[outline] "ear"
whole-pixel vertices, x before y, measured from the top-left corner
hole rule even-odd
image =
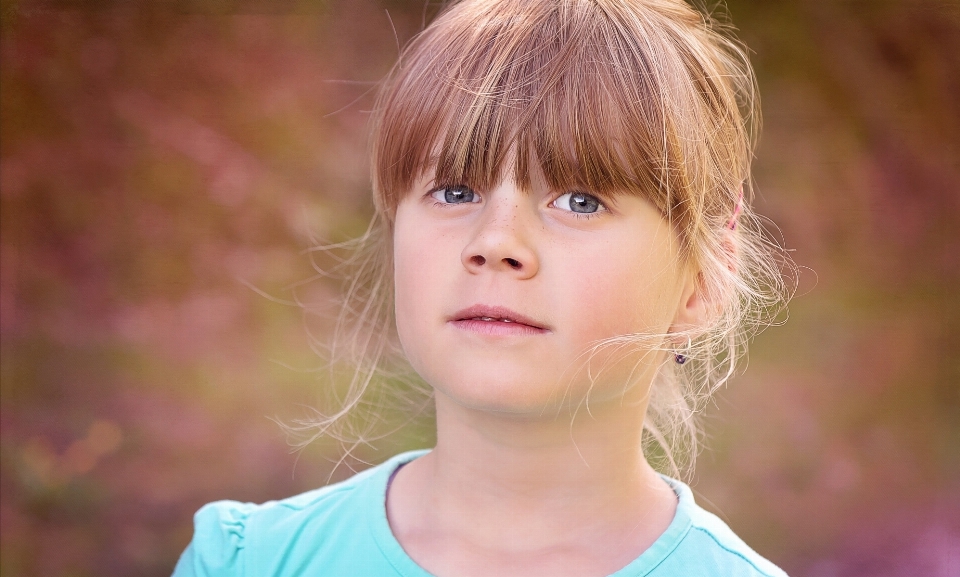
[[[724,229],[720,242],[719,251],[717,255],[718,261],[713,263],[713,274],[706,275],[701,267],[691,267],[687,272],[683,282],[681,297],[670,329],[670,333],[682,333],[684,342],[688,335],[694,338],[703,332],[722,312],[729,298],[735,298],[735,285],[739,264],[738,232],[734,229]]]
[[[669,332],[686,335],[680,339],[685,342],[688,335],[695,338],[702,332],[709,320],[711,307],[704,290],[703,275],[699,268],[686,273],[679,302]]]

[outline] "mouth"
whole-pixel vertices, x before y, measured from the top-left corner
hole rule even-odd
[[[552,332],[544,323],[520,314],[505,307],[482,305],[475,305],[466,309],[461,310],[450,317],[449,321],[459,328],[489,334],[538,334]]]

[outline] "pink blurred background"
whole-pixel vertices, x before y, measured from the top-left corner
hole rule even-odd
[[[295,456],[275,421],[302,416],[324,385],[321,359],[311,350],[308,329],[323,340],[329,324],[307,320],[291,298],[328,306],[339,283],[316,278],[307,249],[318,239],[339,241],[361,234],[371,211],[366,152],[366,125],[373,87],[435,6],[416,0],[85,2],[2,2],[0,53],[0,431],[2,435],[0,510],[0,570],[3,576],[167,576],[191,534],[191,515],[203,502],[223,498],[264,501],[316,487],[401,450],[430,444],[429,423],[419,424],[361,450],[337,469],[338,446],[325,440]],[[694,481],[699,498],[761,552],[795,575],[957,577],[960,569],[960,6],[943,0],[827,1],[730,0],[729,11],[755,56],[766,122],[756,164],[759,211],[772,219],[802,270],[789,322],[756,338],[748,372],[724,391],[707,417],[710,438]]]

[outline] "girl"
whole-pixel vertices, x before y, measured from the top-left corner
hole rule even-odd
[[[707,396],[731,375],[745,338],[780,302],[781,277],[746,202],[756,114],[753,77],[741,46],[722,34],[717,23],[678,0],[466,0],[451,5],[412,42],[383,86],[374,116],[373,179],[377,214],[369,237],[379,261],[361,271],[362,306],[354,305],[360,367],[349,406],[357,403],[388,342],[381,337],[394,329],[406,359],[433,391],[438,441],[432,450],[402,454],[349,480],[292,498],[260,505],[222,502],[207,505],[196,514],[194,539],[179,561],[174,575],[466,577],[493,575],[605,576],[782,576],[783,572],[739,540],[723,522],[697,506],[686,484],[656,472],[645,456],[658,444],[669,472],[679,473],[678,455],[695,454],[697,433],[693,418]],[[317,423],[323,431],[335,417]]]

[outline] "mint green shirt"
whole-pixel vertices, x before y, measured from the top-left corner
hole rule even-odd
[[[194,538],[182,555],[174,571],[174,577],[284,577],[305,576],[342,577],[432,577],[408,556],[392,533],[386,517],[386,491],[391,474],[400,466],[422,455],[426,451],[415,451],[398,455],[386,462],[340,483],[279,501],[256,504],[221,501],[205,505],[196,513]],[[665,478],[677,494],[679,502],[675,517],[667,529],[645,552],[610,577],[787,577],[783,571],[753,551],[718,518],[696,505],[689,487],[676,480]]]

